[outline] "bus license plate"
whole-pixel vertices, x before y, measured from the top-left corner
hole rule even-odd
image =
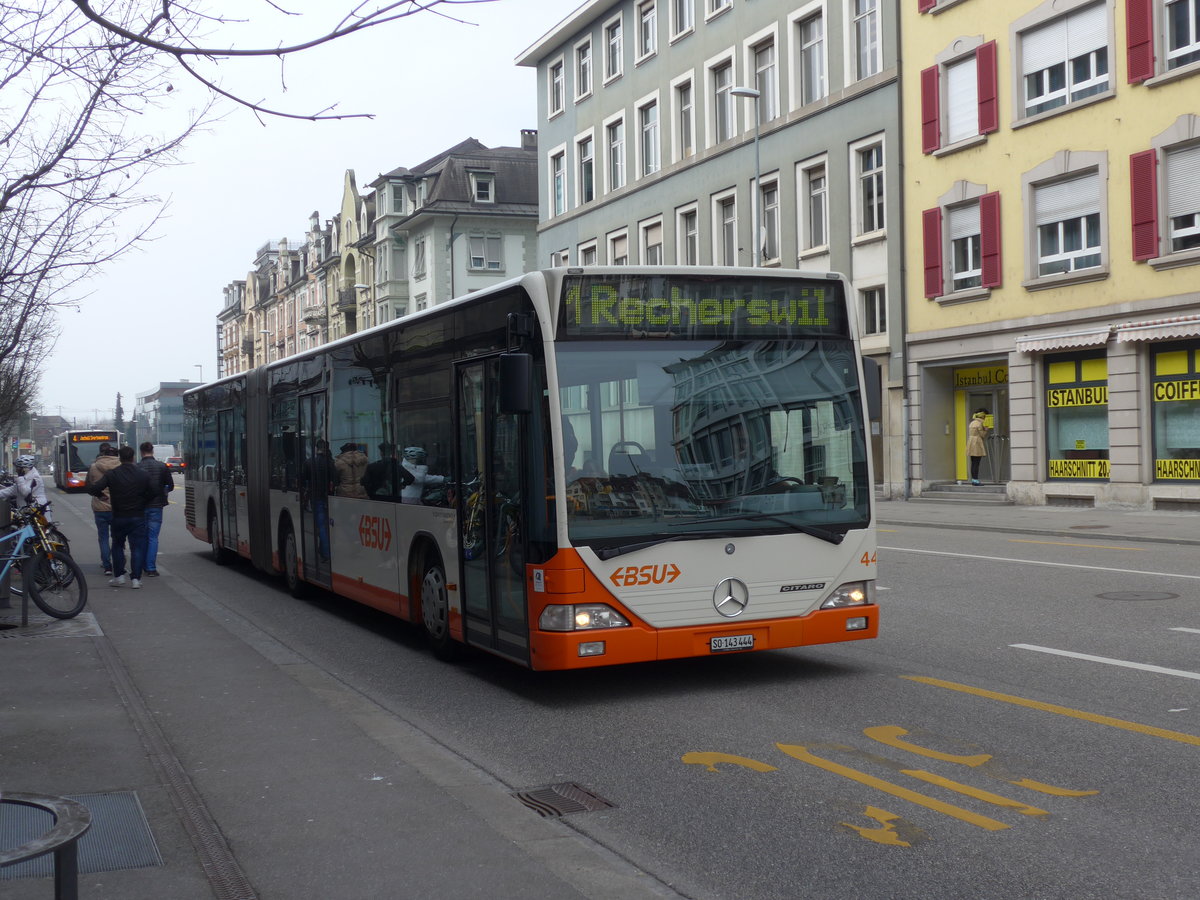
[[[710,651],[715,652],[737,650],[753,649],[755,641],[754,634],[715,636],[710,639]]]

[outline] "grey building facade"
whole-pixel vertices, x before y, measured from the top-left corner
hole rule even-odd
[[[577,9],[519,57],[518,64],[537,68],[539,147],[539,265],[636,264],[760,265],[843,272],[851,282],[865,351],[879,362],[885,399],[881,420],[872,424],[876,481],[886,497],[904,492],[903,353],[900,122],[896,0],[619,0],[594,0]]]

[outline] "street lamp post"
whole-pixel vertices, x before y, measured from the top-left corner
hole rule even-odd
[[[193,365],[200,370],[200,382],[204,384],[203,371],[202,364],[197,364]]]
[[[753,264],[755,268],[760,265],[761,245],[761,218],[760,161],[759,138],[761,114],[759,104],[762,95],[760,90],[746,87],[735,87],[730,91],[733,96],[749,98],[754,100],[755,118],[754,143],[755,169],[753,204],[754,216],[752,234],[754,242],[753,253]]]

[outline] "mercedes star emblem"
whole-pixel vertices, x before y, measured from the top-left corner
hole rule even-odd
[[[749,591],[747,587],[742,581],[728,577],[717,584],[713,596],[713,603],[716,611],[724,617],[733,618],[741,614],[749,604]]]

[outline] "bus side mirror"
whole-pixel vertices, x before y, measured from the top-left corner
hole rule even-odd
[[[510,352],[501,354],[499,358],[499,405],[501,414],[520,414],[532,412],[532,381],[533,363],[531,354]]]
[[[863,357],[863,363],[864,389],[867,403],[868,417],[869,421],[879,421],[881,417],[881,383],[880,368],[877,361],[868,357]]]

